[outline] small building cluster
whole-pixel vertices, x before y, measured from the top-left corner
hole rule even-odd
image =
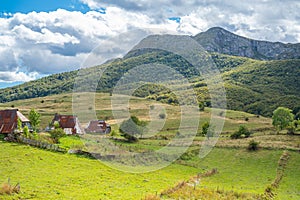
[[[89,133],[97,133],[106,134],[110,133],[111,129],[110,125],[103,120],[94,120],[90,121],[85,129],[81,126],[77,116],[71,115],[62,115],[56,113],[47,130],[55,129],[56,123],[59,128],[62,128],[67,135],[73,135]],[[30,120],[23,115],[18,109],[8,109],[6,110],[0,110],[0,134],[11,134],[17,131],[17,130],[26,126],[31,130]],[[21,123],[22,127],[18,127],[18,119]]]

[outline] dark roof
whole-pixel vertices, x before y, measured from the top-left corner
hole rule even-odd
[[[90,121],[86,129],[84,129],[88,132],[101,133],[105,132],[107,127],[109,127],[109,126],[105,121],[101,120],[97,121],[99,120],[92,120],[94,121]]]
[[[65,115],[55,114],[54,119],[52,121],[53,124],[55,121],[59,121],[58,122],[61,128],[75,128],[76,124],[76,121],[77,117],[72,115]]]
[[[17,124],[18,114],[17,115],[18,109],[13,109],[11,110],[0,110],[0,133],[11,133],[17,128]]]

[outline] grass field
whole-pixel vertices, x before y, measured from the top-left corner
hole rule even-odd
[[[283,133],[277,135],[271,124],[271,119],[242,112],[228,110],[226,115],[224,128],[216,146],[205,158],[201,159],[196,155],[205,137],[199,136],[195,137],[188,153],[195,152],[187,159],[181,159],[176,161],[168,167],[152,172],[137,174],[123,172],[110,168],[99,161],[81,156],[51,152],[23,145],[4,142],[0,137],[0,184],[10,178],[12,184],[20,183],[21,193],[10,196],[6,195],[0,197],[0,199],[142,199],[149,195],[158,195],[179,183],[197,175],[216,168],[218,172],[212,176],[201,178],[200,183],[195,189],[188,186],[161,197],[165,199],[195,199],[203,194],[203,199],[250,199],[263,194],[266,189],[276,177],[276,172],[278,165],[278,161],[284,150],[289,150],[290,156],[283,177],[275,191],[277,199],[300,199],[300,164],[300,139],[299,135],[290,136]],[[153,151],[160,149],[169,143],[172,137],[178,134],[177,128],[180,121],[179,107],[164,104],[139,98],[133,98],[130,102],[130,113],[137,116],[142,120],[149,120],[150,105],[163,106],[167,115],[165,125],[155,138],[143,139],[136,143],[125,143],[119,140],[113,142],[126,150]],[[39,98],[11,102],[4,104],[0,104],[0,109],[17,108],[27,116],[31,108],[36,109],[41,115],[41,129],[45,128],[52,119],[55,113],[72,114],[72,94],[63,94]],[[111,97],[107,94],[97,93],[95,106],[98,119],[106,119],[112,126],[113,131],[118,135],[119,131],[116,122],[113,117],[111,107]],[[254,133],[250,138],[233,140],[229,138],[230,134],[238,129],[241,124],[245,125]],[[77,137],[72,136],[60,139],[60,146],[66,148],[83,148],[81,140]],[[200,113],[200,120],[198,132],[201,132],[201,124],[210,119],[210,108],[205,108],[205,111]],[[248,143],[252,139],[259,142],[260,149],[254,153],[246,150]]]
[[[239,193],[258,194],[262,194],[267,186],[272,182],[276,175],[277,163],[282,151],[267,150],[251,153],[243,149],[231,149],[215,148],[208,156],[203,159],[195,158],[191,160],[171,165],[163,169],[153,172],[141,174],[134,174],[122,172],[109,168],[98,161],[78,156],[50,152],[23,145],[1,142],[0,144],[1,148],[6,150],[0,152],[0,179],[3,183],[10,177],[12,184],[20,183],[21,187],[21,193],[17,195],[0,197],[6,199],[15,199],[19,198],[26,199],[141,199],[147,195],[159,193],[176,184],[181,181],[187,180],[191,177],[217,167],[218,173],[212,176],[201,179],[197,189],[202,189],[232,191]],[[283,179],[277,192],[278,199],[299,199],[299,153],[291,153],[291,158],[287,168]]]
[[[36,110],[41,114],[41,129],[46,128],[53,118],[55,113],[66,114],[72,114],[72,94],[59,94],[61,95],[56,95],[39,98],[21,100],[5,103],[0,103],[0,109],[11,109],[12,107],[17,108],[26,116],[28,116],[30,109],[34,108]],[[131,114],[136,116],[143,120],[149,121],[149,111],[151,105],[160,106],[165,108],[167,116],[167,120],[163,130],[172,129],[177,128],[180,121],[179,108],[178,106],[173,106],[166,104],[162,104],[156,101],[147,100],[140,98],[132,97],[129,106]],[[226,114],[225,123],[223,131],[225,133],[236,131],[239,125],[244,124],[251,129],[267,129],[272,128],[271,121],[269,118],[265,118],[261,116],[259,118],[255,115],[243,112],[227,110]],[[115,124],[114,117],[112,114],[111,101],[109,94],[103,93],[96,93],[95,102],[95,108],[98,119],[106,119],[111,124]],[[200,113],[200,117],[199,132],[203,123],[210,120],[210,108],[206,108],[205,111]],[[87,99],[93,93],[88,93],[84,95]],[[248,121],[244,120],[248,117]]]
[[[20,181],[21,189],[21,194],[10,196],[0,196],[0,199],[15,199],[19,198],[26,199],[140,199],[150,193],[156,193],[169,186],[174,184],[179,180],[186,179],[192,175],[197,174],[198,169],[186,166],[178,165],[174,164],[164,169],[155,172],[143,174],[132,174],[114,170],[102,164],[96,160],[70,155],[50,152],[22,145],[0,142],[0,147],[6,151],[1,151],[0,156],[1,160],[0,165],[0,181],[5,182],[9,177],[14,185]]]

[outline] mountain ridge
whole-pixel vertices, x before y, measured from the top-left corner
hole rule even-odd
[[[203,48],[209,52],[215,52],[223,54],[245,57],[261,60],[275,60],[296,59],[300,59],[300,43],[289,43],[273,42],[260,40],[256,40],[241,36],[235,34],[222,28],[218,27],[213,27],[204,32],[202,32],[194,36],[192,36],[197,42],[203,46]]]
[[[266,116],[271,116],[274,109],[279,106],[284,106],[294,110],[296,115],[300,110],[300,92],[299,88],[300,66],[300,59],[293,59],[265,61],[238,56],[209,52],[210,55],[222,75],[224,81],[227,94],[228,108],[234,110],[239,110]],[[157,50],[147,50],[138,52],[130,52],[123,58],[116,59],[99,66],[84,69],[83,77],[80,81],[98,80],[99,75],[102,77],[97,86],[97,92],[111,92],[116,84],[124,74],[138,65],[156,63],[168,65],[187,78],[195,88],[198,100],[209,106],[209,96],[206,83],[190,64],[185,60],[179,56],[168,52]],[[77,76],[78,70],[52,75],[40,79],[9,88],[0,89],[0,102],[7,102],[15,100],[46,96],[54,94],[64,93],[73,91],[74,82]],[[176,103],[176,98],[169,91],[164,88],[148,85],[141,88],[135,92],[136,96],[158,100],[167,103]],[[219,28],[211,30],[217,34],[224,29]],[[231,34],[231,38],[234,34],[227,31],[225,34]],[[241,36],[235,36],[239,40]],[[213,33],[210,37],[214,37]],[[103,71],[106,67],[107,71]]]

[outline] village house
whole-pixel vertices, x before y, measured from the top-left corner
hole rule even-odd
[[[22,124],[22,128],[24,128],[26,125],[30,130],[31,128],[30,120],[25,117],[18,109],[8,109],[6,110],[0,110],[0,133],[3,134],[9,134],[13,133],[19,128],[18,125],[18,119],[20,120]]]
[[[102,133],[107,134],[111,132],[111,129],[110,125],[103,120],[94,120],[89,122],[86,129],[85,130],[86,133]]]
[[[55,122],[56,122],[60,125],[58,126],[63,129],[65,133],[69,135],[76,134],[84,134],[84,131],[81,126],[77,117],[78,116],[70,115],[61,115],[56,113],[51,123],[53,127]]]

